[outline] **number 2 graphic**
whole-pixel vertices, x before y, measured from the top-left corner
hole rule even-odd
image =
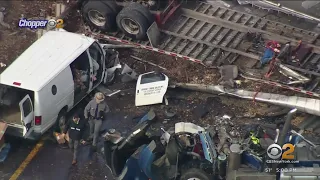
[[[282,157],[282,159],[287,159],[291,160],[294,159],[294,155],[291,153],[293,153],[295,148],[294,145],[290,144],[284,144],[282,148],[282,149],[287,151],[283,152]],[[288,151],[287,149],[288,147]]]

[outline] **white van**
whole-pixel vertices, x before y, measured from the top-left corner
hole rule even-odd
[[[69,111],[87,95],[101,83],[108,83],[114,79],[114,70],[119,66],[118,52],[111,50],[105,50],[104,45],[100,44],[93,39],[86,36],[63,31],[49,31],[33,44],[8,67],[0,75],[0,121],[4,121],[9,125],[6,133],[30,139],[37,139],[59,120],[65,119],[65,114]]]

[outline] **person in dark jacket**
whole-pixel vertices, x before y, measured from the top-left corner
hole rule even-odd
[[[75,114],[72,120],[67,122],[66,127],[64,131],[64,136],[68,131],[69,139],[69,146],[70,148],[73,152],[73,159],[72,163],[74,166],[77,162],[77,158],[78,148],[80,143],[84,144],[86,142],[82,139],[84,139],[84,135],[86,124],[86,122],[80,119],[79,115],[77,114]]]

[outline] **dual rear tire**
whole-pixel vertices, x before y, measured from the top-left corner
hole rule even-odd
[[[109,32],[116,31],[118,28],[129,37],[135,39],[139,40],[143,40],[147,39],[147,31],[150,26],[154,21],[154,17],[147,8],[142,5],[138,3],[132,3],[121,10],[117,4],[113,1],[89,1],[83,5],[82,10],[82,14],[86,23],[90,26],[90,28],[98,30],[104,32]]]

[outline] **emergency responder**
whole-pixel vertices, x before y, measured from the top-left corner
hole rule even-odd
[[[67,122],[66,125],[66,127],[63,133],[63,137],[68,131],[69,141],[69,146],[70,148],[73,152],[73,158],[72,165],[75,165],[77,162],[77,158],[78,148],[80,144],[80,143],[85,144],[84,137],[85,132],[86,122],[80,119],[79,114],[75,113],[72,120]]]
[[[93,148],[96,148],[99,132],[104,118],[104,114],[108,112],[109,112],[109,108],[107,104],[104,100],[105,100],[105,97],[103,93],[99,92],[98,91],[95,95],[94,99],[90,101],[87,105],[84,110],[84,117],[89,121],[90,129],[90,139],[94,139],[93,140],[92,144]]]

